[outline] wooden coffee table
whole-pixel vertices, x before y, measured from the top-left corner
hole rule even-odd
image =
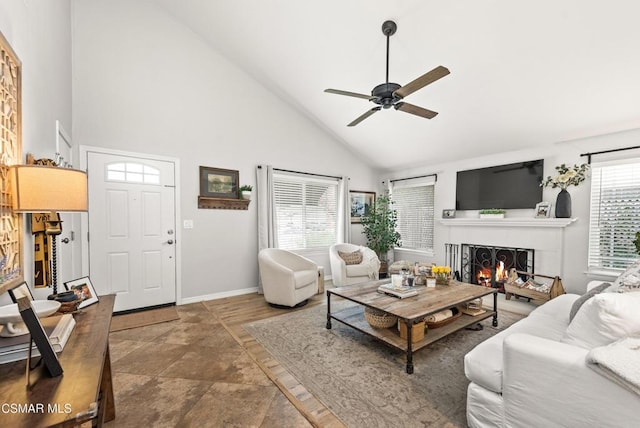
[[[379,285],[389,283],[389,280],[381,280],[344,287],[327,289],[327,316],[326,329],[332,329],[331,319],[333,319],[362,332],[368,334],[393,347],[406,352],[406,373],[413,373],[413,353],[450,334],[493,316],[492,326],[497,327],[497,289],[451,281],[450,285],[431,288],[416,285],[417,296],[401,299],[378,293],[377,289]],[[452,322],[437,329],[429,329],[422,340],[412,343],[412,326],[430,315],[493,293],[493,311],[488,310],[484,313],[476,316],[463,314]],[[378,329],[371,327],[364,317],[364,307],[380,310],[393,315],[406,324],[407,330],[407,340],[401,338],[396,327]],[[356,303],[357,305],[335,313],[331,312],[331,295],[338,296]]]

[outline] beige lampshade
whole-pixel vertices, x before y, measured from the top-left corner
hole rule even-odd
[[[88,207],[87,196],[87,176],[85,172],[73,169],[56,167],[33,165],[16,165],[11,167],[11,183],[14,212],[22,213],[56,211],[66,212],[87,211]]]

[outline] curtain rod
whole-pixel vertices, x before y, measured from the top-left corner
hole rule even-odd
[[[332,178],[340,180],[343,178],[341,177],[328,175],[320,174],[305,172],[290,170],[283,169],[277,168],[273,168],[274,171],[286,172],[305,175],[315,176],[328,178]],[[258,168],[261,169],[263,165],[258,165]]]
[[[392,183],[398,181],[410,180],[413,179],[431,177],[435,177],[435,181],[437,181],[437,174],[429,174],[427,175],[417,176],[399,179],[389,180]]]
[[[635,149],[639,149],[640,147],[640,146],[632,146],[632,147],[613,149],[595,152],[585,153],[580,155],[581,157],[588,156],[588,161],[587,159],[588,164],[591,164],[591,157],[595,155],[597,155],[615,152],[630,150]]]

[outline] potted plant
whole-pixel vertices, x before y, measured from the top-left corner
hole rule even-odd
[[[483,209],[479,211],[480,218],[504,218],[506,211],[507,210],[502,209],[498,209],[492,208],[494,209]]]
[[[244,185],[239,188],[240,196],[241,199],[250,200],[251,198],[252,190],[252,186],[250,185]]]
[[[568,186],[577,186],[585,180],[590,165],[585,164],[570,166],[562,164],[555,167],[557,174],[553,177],[549,176],[539,184],[543,187],[561,188],[561,190],[557,196],[555,208],[555,218],[571,218],[571,197],[567,190]]]
[[[361,222],[367,241],[367,246],[377,254],[381,262],[380,273],[387,273],[387,253],[393,248],[397,246],[401,246],[401,238],[400,233],[396,231],[397,217],[397,212],[391,207],[392,201],[388,195],[383,195],[376,199],[370,210],[361,217]]]

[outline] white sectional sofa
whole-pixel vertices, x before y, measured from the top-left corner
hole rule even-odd
[[[640,427],[640,395],[595,371],[586,361],[591,349],[616,340],[619,335],[640,335],[640,292],[628,293],[601,293],[584,302],[570,324],[569,315],[573,305],[581,296],[574,294],[564,294],[535,309],[530,315],[480,344],[467,354],[464,360],[465,374],[470,381],[467,399],[467,419],[470,427]]]

